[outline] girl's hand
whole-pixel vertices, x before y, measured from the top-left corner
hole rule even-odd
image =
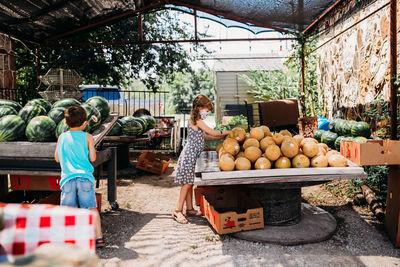
[[[222,140],[226,138],[226,135],[227,137],[230,133],[230,131],[222,131],[221,138]]]

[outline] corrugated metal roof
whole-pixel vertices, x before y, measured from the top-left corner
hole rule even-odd
[[[256,26],[278,28],[282,30],[298,31],[304,29],[324,12],[336,0],[281,0],[277,1],[267,0],[167,0],[162,1],[152,0],[33,0],[26,1],[3,0],[0,4],[0,31],[18,37],[40,43],[49,38],[68,33],[75,33],[77,29],[87,30],[94,26],[105,22],[109,23],[115,20],[134,15],[138,10],[145,11],[164,7],[170,4],[192,8],[215,15]]]
[[[241,54],[240,56],[236,55],[225,55],[216,57],[212,69],[217,72],[242,72],[252,70],[263,70],[267,71],[278,70],[283,70],[284,68],[283,63],[285,59],[278,54]]]

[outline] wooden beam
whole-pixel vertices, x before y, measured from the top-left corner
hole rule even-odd
[[[397,140],[397,87],[395,83],[397,76],[397,32],[396,28],[397,24],[396,18],[397,18],[397,0],[391,0],[390,3],[390,79],[390,100],[391,106],[390,104],[391,127],[391,140]]]

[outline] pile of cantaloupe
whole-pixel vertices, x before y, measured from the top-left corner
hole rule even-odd
[[[244,170],[257,169],[286,168],[331,167],[347,167],[347,161],[337,150],[330,150],[326,144],[320,143],[314,138],[305,138],[299,134],[294,136],[287,130],[283,130],[278,133],[272,134],[267,126],[262,126],[251,129],[250,133],[246,134],[245,130],[239,127],[232,129],[229,136],[216,149],[219,159],[219,166],[222,171]]]

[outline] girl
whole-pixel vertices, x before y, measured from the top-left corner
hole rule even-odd
[[[173,218],[178,222],[182,224],[189,223],[182,212],[185,201],[186,203],[186,216],[200,216],[202,213],[194,209],[192,204],[193,186],[195,175],[195,165],[197,159],[204,148],[204,141],[206,140],[210,141],[223,139],[230,133],[227,131],[220,131],[214,130],[207,126],[204,121],[211,110],[213,110],[213,106],[210,100],[205,95],[199,95],[194,99],[190,117],[187,128],[188,130],[187,142],[179,158],[174,182],[177,183],[182,184],[176,210],[173,213]]]

